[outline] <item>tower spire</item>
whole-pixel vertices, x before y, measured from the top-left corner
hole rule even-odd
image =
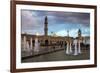
[[[69,38],[69,30],[67,30],[67,35]]]
[[[48,34],[48,19],[46,15],[45,17],[44,26],[44,31],[46,37]]]
[[[79,28],[78,33],[78,37],[81,37],[81,30]]]

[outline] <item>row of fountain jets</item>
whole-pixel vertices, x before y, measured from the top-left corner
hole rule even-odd
[[[23,44],[23,49],[24,51],[31,52],[32,50],[34,50],[34,52],[37,52],[38,53],[40,48],[40,43],[38,42],[38,38],[35,38],[35,45],[34,45],[34,49],[33,48],[32,38],[30,38],[30,46],[28,41],[26,41],[26,36],[24,36],[22,44]],[[72,50],[72,46],[71,43],[70,44],[67,44],[65,52],[66,54],[72,54],[73,53],[73,55],[78,55],[78,54],[81,54],[81,48],[80,47],[81,40],[78,40],[76,39],[74,40],[73,44],[74,44],[74,51]],[[79,43],[77,44],[77,43]],[[74,53],[73,53],[74,52]]]

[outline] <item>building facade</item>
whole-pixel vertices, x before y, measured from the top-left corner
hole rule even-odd
[[[78,37],[76,38],[71,37],[69,36],[69,32],[68,30],[68,35],[64,36],[60,36],[48,35],[48,20],[47,15],[44,20],[44,35],[35,35],[25,34],[21,34],[21,40],[22,46],[21,44],[22,49],[25,48],[25,44],[27,44],[24,42],[28,42],[28,45],[32,47],[32,49],[34,49],[35,43],[35,39],[38,38],[38,42],[41,48],[42,47],[48,47],[46,46],[51,47],[57,47],[55,46],[60,47],[64,47],[66,44],[72,46],[70,45],[74,45],[73,44],[74,39],[78,39],[77,40],[82,42],[80,43],[86,43],[90,44],[90,38],[88,37],[83,37],[80,29],[79,28],[77,35],[78,33]]]

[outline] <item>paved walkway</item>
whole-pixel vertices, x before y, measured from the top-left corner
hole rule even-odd
[[[54,61],[62,61],[75,60],[84,60],[89,59],[90,55],[90,51],[88,50],[82,50],[82,54],[80,54],[76,56],[73,55],[73,53],[70,55],[66,55],[65,50],[60,50],[58,51],[57,51],[45,54],[32,57],[27,58],[22,60],[22,62],[41,62]]]

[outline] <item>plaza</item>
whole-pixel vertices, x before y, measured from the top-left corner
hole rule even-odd
[[[68,55],[66,54],[64,49],[60,49],[62,50],[58,50],[46,53],[33,56],[34,55],[29,56],[25,58],[25,56],[22,60],[22,62],[26,63],[29,62],[43,62],[56,61],[71,61],[74,60],[72,61],[77,60],[86,60],[90,59],[90,50],[88,49],[89,50],[86,49],[82,50],[82,53],[78,55],[76,55],[75,57],[74,52]]]
[[[44,35],[40,35],[37,33],[33,35],[28,34],[24,33],[26,34],[21,34],[21,57],[22,61],[20,62],[34,62],[55,61],[76,60],[85,60],[90,58],[90,37],[88,36],[82,36],[82,33],[80,29],[77,32],[77,37],[74,38],[69,36],[70,35],[69,32],[71,31],[67,31],[67,35],[65,36],[57,36],[56,34],[50,35],[48,35],[48,17],[46,16],[44,20]]]

